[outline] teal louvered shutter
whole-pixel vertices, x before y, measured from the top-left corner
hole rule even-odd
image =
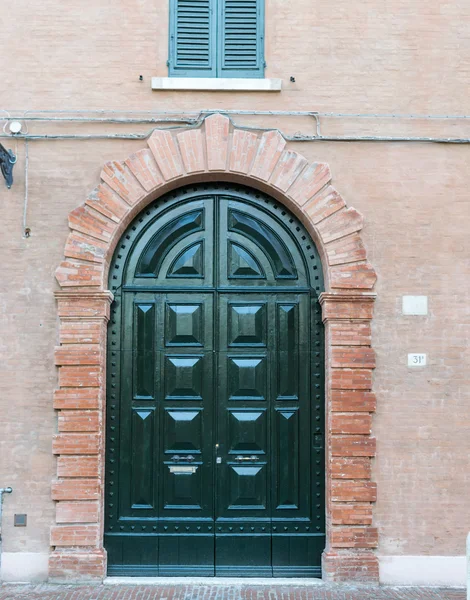
[[[264,77],[264,0],[218,0],[218,62],[217,77],[236,77],[257,78]]]
[[[217,24],[216,13],[217,0],[170,0],[170,39],[169,76],[210,77],[216,77],[216,28]]]

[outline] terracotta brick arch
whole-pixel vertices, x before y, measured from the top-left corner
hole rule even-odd
[[[375,364],[370,332],[376,275],[367,260],[360,234],[363,224],[362,216],[353,208],[348,208],[339,193],[330,184],[331,176],[328,164],[309,161],[298,153],[289,149],[278,131],[259,132],[233,127],[228,117],[213,113],[197,128],[156,130],[148,140],[148,147],[137,152],[124,161],[106,163],[101,174],[101,182],[81,206],[69,214],[70,233],[65,248],[65,258],[55,273],[62,291],[56,292],[60,322],[60,345],[56,349],[55,357],[59,372],[59,387],[54,394],[54,408],[58,410],[59,431],[53,442],[53,453],[58,455],[57,476],[52,485],[52,497],[56,502],[56,522],[51,531],[50,578],[57,580],[103,579],[106,572],[106,554],[103,548],[104,413],[106,393],[106,327],[112,295],[107,289],[108,268],[116,245],[131,220],[153,200],[171,189],[198,181],[225,181],[240,182],[268,193],[293,211],[309,231],[322,257],[326,290],[321,297],[326,332],[327,498],[327,544],[323,559],[324,578],[338,581],[378,581],[378,562],[373,550],[377,545],[378,533],[372,525],[372,504],[376,498],[376,486],[371,480],[371,458],[375,453],[375,439],[370,436],[375,400],[372,390],[372,374]]]

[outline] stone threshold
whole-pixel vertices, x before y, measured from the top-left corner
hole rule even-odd
[[[103,585],[126,585],[145,586],[152,585],[157,586],[200,585],[215,587],[220,586],[263,586],[276,587],[280,586],[305,587],[309,587],[313,585],[325,585],[324,580],[317,578],[262,578],[218,577],[108,577],[103,580]]]

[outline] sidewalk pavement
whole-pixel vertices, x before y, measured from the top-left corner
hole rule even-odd
[[[32,585],[21,585],[5,584],[0,587],[0,600],[465,600],[467,594],[463,588],[386,587],[355,586],[342,584],[333,585],[320,583],[319,584],[296,586],[276,585],[273,581],[273,585],[233,584],[213,585],[209,584],[169,585],[55,585],[48,584]]]

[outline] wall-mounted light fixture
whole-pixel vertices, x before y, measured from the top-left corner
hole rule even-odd
[[[13,183],[13,168],[17,161],[17,158],[11,149],[7,150],[0,142],[0,169],[3,176],[5,180],[7,188],[10,189]]]

